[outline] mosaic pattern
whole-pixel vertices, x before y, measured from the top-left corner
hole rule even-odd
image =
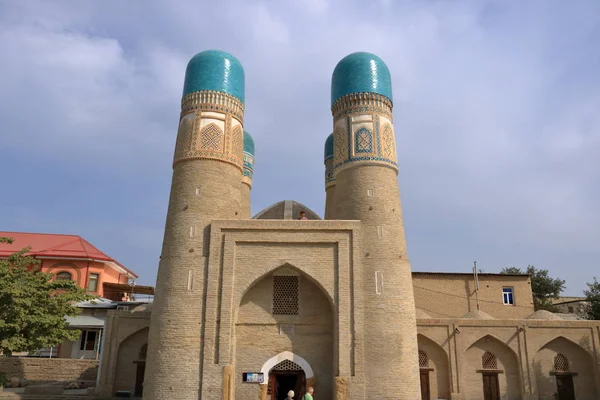
[[[245,74],[241,64],[233,55],[217,50],[209,50],[197,54],[189,61],[186,70],[184,85],[183,96],[194,92],[203,91],[214,91],[226,93],[235,97],[244,103],[245,97]]]
[[[379,94],[392,100],[392,92],[391,75],[388,68],[381,58],[371,53],[357,52],[344,57],[336,66],[332,75],[331,94],[331,103],[333,104],[341,97],[351,94],[365,92]]]
[[[238,125],[232,129],[231,142],[231,150],[232,154],[239,154],[241,158],[242,156],[243,158],[243,135],[241,127]]]
[[[482,369],[492,370],[496,370],[498,369],[497,360],[496,356],[489,352],[485,352],[483,356],[482,357]]]
[[[427,353],[421,350],[418,351],[419,359],[419,364],[420,368],[428,368],[429,366],[429,361]]]
[[[381,137],[381,142],[383,143],[382,152],[382,157],[391,160],[396,161],[397,159],[396,153],[395,140],[392,128],[390,124],[386,123],[383,128],[383,131]]]
[[[279,276],[273,276],[273,315],[298,315],[299,309],[299,304],[298,291],[299,287],[298,280],[298,276],[291,276],[285,275]]]
[[[334,161],[332,157],[329,157],[325,162],[325,180],[326,188],[330,186],[335,183],[334,167]]]
[[[201,123],[204,118],[202,111],[195,111],[193,119],[188,114],[183,117],[180,127],[173,166],[182,161],[198,159],[208,159],[225,162],[234,165],[242,172],[243,170],[243,154],[241,138],[241,126],[237,131],[231,128],[233,118],[231,114],[221,114],[224,121],[224,127],[223,131],[216,123],[210,123],[200,130]],[[205,118],[211,120],[220,119],[218,118],[209,116]]]
[[[555,356],[554,361],[554,371],[557,372],[569,372],[570,370],[568,358],[562,354],[559,354]]]
[[[203,129],[201,135],[201,149],[219,151],[223,151],[223,134],[221,130],[214,124],[210,124]]]
[[[380,116],[376,114],[371,114],[374,133],[365,127],[353,128],[351,115],[347,115],[343,120],[345,123],[345,132],[338,126],[334,133],[334,168],[337,169],[349,163],[361,162],[378,163],[391,166],[397,171],[397,160],[395,152],[395,144],[393,136],[393,130],[389,132],[388,136],[381,137],[380,128]],[[360,124],[363,125],[368,122],[361,121]],[[387,148],[387,154],[381,150]]]
[[[365,128],[360,128],[355,134],[355,153],[371,153],[373,150],[373,140],[371,131]]]

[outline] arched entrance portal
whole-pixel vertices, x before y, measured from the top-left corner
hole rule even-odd
[[[273,367],[269,372],[268,389],[267,394],[271,396],[271,400],[285,400],[288,392],[293,389],[296,398],[302,398],[306,390],[306,375],[301,366],[289,360],[284,360]]]
[[[256,398],[259,391],[266,400],[275,400],[284,399],[289,389],[294,390],[296,399],[300,399],[309,385],[313,386],[320,399],[329,399],[333,397],[333,380],[335,364],[333,308],[327,294],[313,278],[293,266],[287,264],[256,280],[242,297],[236,317],[235,334],[235,362],[236,374],[241,377],[245,373],[261,373],[265,383],[261,386],[236,379],[235,398],[244,399]]]

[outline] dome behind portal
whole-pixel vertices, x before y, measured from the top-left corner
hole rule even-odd
[[[216,91],[226,93],[235,97],[244,103],[245,97],[245,76],[243,68],[240,62],[233,55],[217,50],[208,50],[196,54],[188,63],[185,76],[183,96],[198,91]]]
[[[339,98],[349,94],[365,92],[370,93],[376,93],[386,97],[392,102],[392,93],[391,76],[388,68],[381,58],[373,54],[364,52],[357,52],[344,57],[337,65],[334,70],[332,77],[331,90],[331,102],[332,106]]]

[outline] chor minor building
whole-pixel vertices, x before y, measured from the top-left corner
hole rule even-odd
[[[210,50],[195,55],[187,65],[173,164],[173,175],[154,303],[110,312],[99,370],[99,393],[107,397],[123,391],[147,400],[283,400],[291,389],[299,400],[311,385],[316,400],[500,400],[590,400],[600,398],[600,323],[591,321],[564,320],[557,314],[533,309],[531,282],[525,275],[480,274],[477,296],[472,274],[412,272],[407,251],[397,176],[398,172],[391,75],[382,59],[370,53],[353,53],[342,59],[333,70],[331,85],[332,134],[323,133],[326,201],[324,219],[295,201],[281,201],[251,217],[250,204],[255,145],[244,127],[245,79],[242,64],[230,54]],[[297,220],[304,210],[307,220]]]

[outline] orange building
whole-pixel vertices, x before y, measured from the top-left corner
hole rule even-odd
[[[138,279],[137,275],[109,256],[98,249],[81,237],[76,235],[48,234],[13,232],[0,232],[0,237],[8,237],[14,239],[13,244],[0,243],[0,258],[5,258],[26,247],[31,248],[28,254],[41,261],[41,271],[54,274],[55,279],[73,280],[90,294],[100,297],[105,297],[106,287],[113,287],[127,284],[130,279]]]

